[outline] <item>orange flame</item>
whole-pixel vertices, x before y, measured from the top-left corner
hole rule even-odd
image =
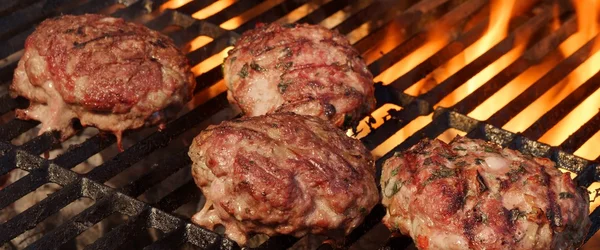
[[[193,0],[170,0],[159,7],[159,11],[163,11],[167,9],[176,9],[192,1]]]
[[[461,68],[466,64],[470,63],[504,39],[508,35],[509,24],[513,7],[516,1],[492,1],[491,6],[490,21],[486,33],[477,41],[463,52],[464,56],[464,64],[460,66],[455,66],[451,68]],[[525,48],[526,41],[518,41],[513,49],[488,66],[470,79],[441,101],[436,105],[448,107],[453,105],[472,93],[513,62],[522,54]]]
[[[215,2],[208,6],[192,14],[192,18],[193,17],[197,19],[204,19],[209,17],[215,14],[228,7],[237,1],[235,0],[221,0]]]
[[[427,81],[421,84],[425,85],[429,84],[428,89],[432,88],[431,83],[440,83],[482,55],[505,38],[508,33],[509,24],[515,2],[515,0],[507,1],[499,0],[491,1],[489,23],[485,34],[479,39],[461,53],[454,57],[438,70],[434,71],[431,76],[434,80],[425,78],[421,81]],[[451,106],[473,92],[482,85],[515,60],[521,55],[525,44],[524,42],[519,44],[509,52],[477,74],[470,79],[464,84],[458,88],[437,104],[441,106]],[[410,93],[414,95],[419,93]],[[423,93],[423,90],[418,91]]]
[[[229,30],[233,30],[237,28],[251,19],[259,15],[277,5],[283,2],[285,0],[275,0],[271,1],[266,1],[244,12],[240,15],[232,18],[221,24],[220,25],[221,28]]]
[[[498,43],[507,36],[509,23],[516,0],[505,1],[501,0],[493,0],[491,6],[489,24],[485,34],[477,41],[425,78],[408,88],[405,92],[412,95],[419,95],[434,87],[438,83],[443,81],[469,63],[476,59]],[[437,32],[433,30],[429,32],[428,42],[374,78],[375,82],[382,81],[385,85],[390,83],[430,57],[449,43],[450,37],[448,32]],[[446,98],[437,105],[450,106],[471,93],[515,60],[521,55],[525,47],[525,41],[515,46],[512,50],[469,80]],[[388,151],[431,121],[431,116],[425,116],[412,122],[376,148],[373,152],[377,157]],[[373,113],[377,122],[374,127],[378,126],[380,122],[378,117],[383,115],[382,108]],[[454,137],[455,131],[441,134],[440,139],[449,140],[448,136]],[[382,42],[381,47],[386,50],[388,42]],[[367,58],[371,58],[372,53],[367,53]],[[365,125],[359,128],[368,130]]]
[[[545,113],[550,109],[555,106],[572,92],[600,70],[600,53],[596,53],[579,66],[564,79],[553,87],[507,123],[503,128],[512,131],[521,131],[530,126]],[[544,134],[539,140],[542,142],[555,146],[560,144],[586,122],[593,117],[600,106],[600,91],[596,91],[580,104],[551,129]],[[596,0],[575,0],[572,1],[575,6],[578,24],[578,32],[571,36],[560,45],[559,49],[565,59],[595,36],[598,32],[598,12],[600,5]],[[591,153],[582,154],[579,150],[576,154],[585,158],[591,158],[595,154]],[[556,28],[557,24],[552,25]],[[595,46],[600,45],[597,42]]]
[[[385,84],[389,84],[393,81],[421,63],[447,45],[450,39],[447,33],[443,32],[430,32],[428,42],[414,51],[413,52],[384,71],[379,75],[375,77],[374,81],[377,82],[381,81]],[[424,87],[424,82],[420,81],[407,90],[407,93],[411,93],[411,91],[421,89]]]
[[[555,126],[541,137],[540,141],[553,145],[558,145],[567,139],[568,135],[573,133],[582,125],[593,117],[600,106],[600,90],[595,92],[579,105]],[[563,44],[558,48],[565,54],[573,51],[574,46],[578,43],[586,42],[593,38],[599,32],[598,19],[598,15],[600,3],[594,0],[579,0],[572,2],[575,4],[578,20],[578,24],[579,30],[568,43]],[[600,53],[596,53],[587,60],[569,75],[566,80],[569,84],[561,92],[570,92],[582,84],[595,74],[600,70]],[[575,153],[585,158],[594,159],[595,153],[579,151]],[[600,45],[597,41],[595,47]]]

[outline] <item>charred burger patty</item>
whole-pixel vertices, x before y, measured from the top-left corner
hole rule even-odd
[[[189,155],[193,162],[192,171],[193,178],[202,191],[207,200],[203,210],[193,216],[192,221],[211,230],[219,223],[226,228],[226,236],[245,246],[249,235],[260,233],[269,235],[284,234],[300,237],[308,233],[323,234],[336,238],[346,235],[359,224],[380,199],[374,178],[375,168],[371,154],[359,141],[348,137],[340,130],[320,118],[289,113],[278,113],[264,116],[242,118],[211,126],[196,137],[190,148]]]
[[[32,119],[41,121],[43,126],[41,132],[56,130],[62,132],[63,139],[73,134],[72,119],[78,118],[83,126],[90,125],[116,134],[119,139],[122,131],[148,125],[163,124],[176,113],[190,98],[195,85],[195,80],[185,57],[168,37],[140,25],[126,22],[122,19],[93,14],[87,14],[78,16],[66,15],[43,21],[26,40],[24,54],[18,64],[10,90],[13,97],[22,96],[30,100],[30,106],[26,109],[16,111],[17,116],[22,119]]]
[[[567,173],[561,173],[549,159],[532,157],[510,149],[504,149],[494,144],[479,140],[458,137],[449,144],[436,140],[424,140],[405,152],[394,155],[384,163],[381,181],[383,199],[382,203],[388,209],[383,221],[393,232],[411,235],[419,249],[575,249],[581,245],[590,225],[588,196],[586,192],[575,185]]]
[[[225,82],[228,88],[228,96],[231,103],[238,106],[248,117],[276,112],[292,112],[305,115],[317,116],[330,121],[337,126],[347,126],[361,119],[373,109],[375,105],[373,78],[356,49],[352,47],[347,39],[338,33],[317,25],[301,24],[284,26],[274,23],[258,27],[243,34],[225,59],[223,67]]]

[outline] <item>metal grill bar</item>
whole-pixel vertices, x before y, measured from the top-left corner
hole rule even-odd
[[[134,236],[136,232],[142,231],[146,229],[147,225],[148,218],[150,215],[150,209],[145,209],[138,215],[128,220],[127,223],[120,225],[113,229],[107,234],[97,240],[91,245],[86,247],[86,250],[90,250],[95,249],[99,250],[106,249],[117,249],[119,248]]]
[[[105,182],[134,163],[138,161],[153,151],[161,147],[165,147],[171,139],[211,116],[228,105],[225,95],[221,95],[212,99],[201,107],[193,110],[168,125],[166,129],[156,132],[108,161],[89,172],[86,176],[91,179],[101,182]]]
[[[5,141],[9,141],[13,139],[19,135],[33,128],[39,124],[39,122],[35,121],[16,120],[12,120],[7,123],[3,124],[0,125],[0,138],[7,140]]]
[[[187,152],[181,152],[176,154],[175,154],[170,158],[152,168],[152,171],[139,178],[139,179],[122,188],[120,191],[125,194],[135,197],[140,195],[151,187],[163,180],[165,176],[169,176],[176,172],[180,169],[191,164],[191,161],[189,157],[187,157]]]
[[[298,0],[290,2],[285,1],[275,6],[264,12],[260,15],[253,18],[244,23],[233,31],[240,34],[255,27],[256,24],[261,23],[267,23],[275,21],[286,14],[290,11],[295,9],[308,2],[307,0]]]
[[[244,11],[249,9],[254,6],[264,2],[264,0],[253,0],[249,1],[239,1],[233,4],[224,10],[206,19],[207,21],[212,23],[219,24],[224,22],[236,16],[240,15]]]
[[[185,184],[169,194],[158,202],[152,205],[155,207],[162,210],[167,212],[171,212],[181,206],[198,197],[198,188],[193,181],[190,181]]]
[[[39,22],[46,18],[61,14],[74,13],[72,14],[89,13],[93,13],[112,5],[119,3],[118,0],[105,1],[91,0],[79,5],[72,5],[73,1],[57,0],[53,1],[43,0],[35,4],[15,12],[8,16],[0,19],[0,29],[4,33],[0,33],[0,39],[3,45],[0,49],[0,58],[4,58],[22,49],[25,40],[34,30],[34,24]],[[12,37],[5,40],[11,33]],[[164,2],[164,0],[160,0],[156,3]],[[12,22],[16,20],[17,24]]]
[[[555,48],[566,39],[577,31],[577,24],[575,18],[571,18],[566,22],[557,30],[541,40],[540,42],[528,50],[519,58],[491,79],[480,88],[473,93],[462,100],[457,104],[454,107],[458,112],[466,114],[472,111],[492,95],[533,65],[537,64],[550,53],[555,51]]]
[[[320,7],[318,11],[313,12],[298,20],[297,23],[319,23],[326,18],[345,7],[348,7],[361,4],[360,1],[338,0],[333,0],[327,3],[326,3]]]
[[[434,104],[442,100],[450,91],[454,90],[464,83],[465,79],[469,79],[489,65],[497,60],[503,55],[509,52],[516,44],[516,39],[519,37],[531,37],[536,31],[540,30],[542,26],[551,20],[552,16],[549,8],[544,8],[540,14],[530,19],[525,23],[519,27],[506,38],[460,70],[450,77],[437,85],[431,90],[424,94],[422,97],[425,101],[431,104]]]
[[[427,32],[422,32],[383,56],[375,62],[369,65],[369,70],[376,76],[403,58],[416,49],[424,45],[427,40]],[[435,21],[430,30],[440,30],[444,27],[451,32],[461,26],[461,24],[465,22],[467,18],[483,7],[489,1],[485,0],[470,0],[455,8],[439,19]]]
[[[419,31],[420,25],[416,23],[427,17],[435,15],[430,12],[442,12],[441,10],[447,7],[451,3],[447,0],[430,0],[428,1],[424,1],[418,2],[411,6],[403,12],[396,10],[394,14],[397,17],[390,19],[393,15],[388,15],[383,18],[381,22],[385,21],[387,23],[377,28],[370,34],[353,45],[360,51],[366,51],[372,48],[374,42],[385,38],[390,26],[394,25],[395,28],[403,30],[406,37],[410,37],[414,35]],[[378,21],[374,24],[377,25]]]
[[[391,83],[389,85],[400,91],[403,91],[413,85],[415,79],[422,79],[444,64],[446,62],[461,52],[480,38],[488,25],[489,19],[486,19],[470,30],[457,40],[449,44],[431,57],[414,68]]]
[[[597,46],[594,49],[594,43],[598,36],[597,35],[574,53],[554,68],[535,83],[488,119],[487,122],[496,125],[504,125],[519,112],[529,105],[534,100],[543,93],[549,90],[557,81],[557,79],[562,79],[565,77],[593,54],[600,50]]]
[[[587,122],[581,127],[573,134],[566,139],[561,146],[565,151],[565,152],[572,153],[583,145],[586,141],[589,138],[595,133],[597,132],[600,127],[600,113],[597,113],[594,117]]]
[[[50,232],[27,248],[34,249],[39,249],[44,248],[55,249],[86,230],[89,227],[101,221],[105,217],[115,212],[114,204],[111,201],[116,199],[110,196],[99,200],[89,208],[85,210]],[[69,203],[74,200],[70,200]],[[79,198],[74,196],[73,196],[75,198]]]
[[[0,190],[0,197],[4,197],[0,201],[0,209],[5,208],[14,202],[18,199],[24,196],[32,190],[34,190],[38,188],[42,185],[48,182],[47,175],[46,171],[40,170],[34,170],[27,175],[18,180],[4,189]]]
[[[33,228],[44,219],[53,214],[79,197],[80,193],[80,188],[79,183],[72,183],[65,186],[58,192],[54,193],[32,207],[17,215],[13,218],[0,226],[0,243],[4,243],[7,242],[18,235],[27,230]]]
[[[589,79],[570,94],[557,105],[548,111],[530,127],[522,133],[526,137],[537,140],[547,131],[553,127],[561,118],[566,116],[571,111],[593,93],[600,88],[600,73],[596,73],[593,77]]]

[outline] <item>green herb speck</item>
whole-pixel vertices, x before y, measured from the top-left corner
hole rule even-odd
[[[398,174],[399,168],[396,168],[391,171],[391,176],[396,176]]]
[[[423,165],[431,165],[433,162],[434,161],[430,158],[426,158],[423,162]]]
[[[461,151],[465,151],[466,149],[462,147],[458,146],[458,147],[453,148],[454,150]]]
[[[290,57],[292,56],[292,52],[290,48],[289,47],[285,47],[283,50],[283,52],[285,57]]]
[[[488,218],[487,214],[482,214],[481,217],[482,223],[487,224],[488,222]]]
[[[278,69],[282,69],[286,71],[293,66],[293,62],[291,61],[287,61],[289,62],[280,62],[276,64],[275,68]]]
[[[574,198],[574,195],[572,193],[568,192],[562,192],[560,193],[559,194],[559,198],[562,199],[567,199]]]
[[[456,170],[454,169],[450,169],[445,167],[441,167],[441,168],[433,172],[429,178],[425,181],[424,185],[426,185],[430,183],[435,180],[443,178],[451,177],[456,175]]]
[[[292,82],[287,81],[283,81],[278,84],[278,88],[280,93],[284,93],[287,89],[290,86],[288,85]]]
[[[404,185],[404,181],[399,181],[401,182],[395,181],[392,187],[391,194],[387,194],[385,191],[384,193],[387,198],[389,198],[396,194],[403,186]],[[385,182],[384,188],[387,188],[387,184],[389,183],[389,180]]]
[[[266,70],[266,69],[257,64],[255,61],[252,61],[250,65],[251,68],[256,71],[261,72],[265,72]]]
[[[508,176],[512,183],[516,181],[520,178],[521,174],[525,173],[525,169],[523,165],[519,165],[519,167],[514,169],[512,169],[508,172]]]
[[[522,211],[518,210],[520,209],[515,208],[515,209],[510,210],[510,221],[513,222],[514,222],[520,218],[522,218],[526,216],[526,212]]]
[[[242,67],[242,68],[238,74],[241,78],[246,78],[248,75],[248,65],[246,62]]]
[[[461,162],[456,162],[455,165],[456,166],[462,167],[466,165],[467,164],[466,161],[459,161]]]

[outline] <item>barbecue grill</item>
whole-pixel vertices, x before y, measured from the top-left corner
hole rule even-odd
[[[142,201],[140,196],[178,172],[189,172],[190,160],[187,156],[187,143],[205,126],[238,115],[228,107],[220,66],[224,54],[240,34],[261,22],[297,22],[320,23],[347,35],[369,64],[369,69],[375,77],[399,68],[392,68],[430,41],[432,30],[444,31],[450,37],[433,53],[401,74],[375,83],[379,110],[348,133],[360,138],[369,149],[378,152],[377,167],[395,151],[406,149],[422,139],[460,134],[490,141],[536,156],[549,157],[562,169],[575,173],[578,185],[588,187],[600,180],[597,159],[585,159],[572,154],[595,138],[600,126],[599,106],[587,111],[595,114],[558,145],[551,146],[538,140],[600,87],[600,73],[595,74],[561,99],[520,133],[502,128],[512,119],[569,75],[600,49],[593,39],[576,48],[573,53],[557,60],[553,67],[482,122],[468,115],[527,70],[559,54],[557,47],[578,31],[575,10],[568,1],[536,1],[517,7],[506,37],[441,81],[414,95],[409,89],[483,37],[489,22],[490,4],[487,0],[357,1],[331,0],[220,1],[113,0],[105,1],[26,0],[22,1],[2,1],[0,8],[0,147],[0,177],[20,169],[28,174],[0,190],[0,209],[4,209],[46,183],[57,183],[61,188],[0,225],[0,247],[82,197],[92,199],[94,203],[27,246],[31,249],[66,248],[72,240],[116,212],[129,218],[88,245],[88,249],[169,249],[190,246],[202,249],[237,249],[238,245],[223,236],[190,223],[189,217],[174,212],[186,204],[199,201],[201,193],[190,178],[183,178],[156,201]],[[86,172],[74,170],[78,165],[92,157],[115,148],[116,137],[102,133],[93,134],[80,143],[73,143],[58,156],[48,157],[49,152],[62,146],[57,133],[46,133],[29,139],[22,136],[37,126],[39,122],[14,119],[13,110],[28,106],[26,100],[10,98],[6,91],[28,35],[32,33],[36,24],[47,18],[67,14],[102,13],[140,23],[167,34],[186,52],[198,82],[193,99],[179,118],[169,123],[165,130],[147,129],[125,133],[125,151],[104,154],[102,163]],[[345,247],[395,249],[415,248],[409,237],[389,238],[379,223],[386,210],[379,204],[344,242]],[[525,46],[522,53],[479,87],[447,106],[438,105],[470,79],[519,45]],[[259,245],[258,249],[280,249],[293,246],[299,239],[278,235]],[[122,185],[109,185],[108,181],[136,166],[149,165]],[[600,227],[600,209],[594,209],[590,216],[593,224],[587,238],[591,238]],[[143,238],[150,230],[156,233],[154,239]],[[326,241],[318,249],[333,248]],[[557,17],[561,21],[552,26]]]

